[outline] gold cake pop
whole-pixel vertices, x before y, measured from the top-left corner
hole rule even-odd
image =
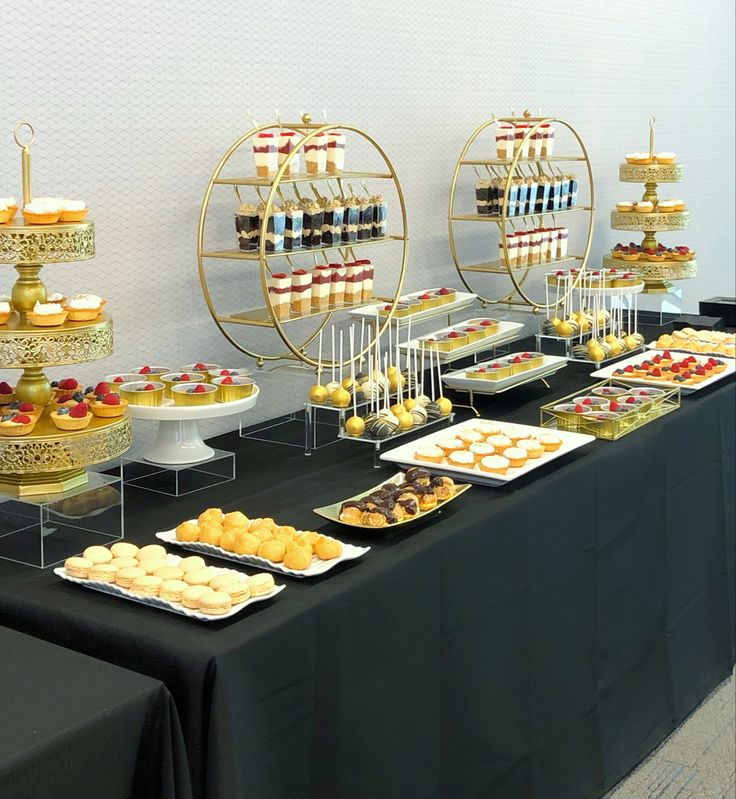
[[[318,352],[317,375],[317,384],[309,388],[308,395],[309,401],[315,404],[324,404],[329,396],[327,389],[321,385],[322,359],[322,330],[320,330]]]
[[[392,413],[398,417],[401,413],[405,412],[404,404],[400,403],[393,404],[390,409]]]
[[[352,393],[353,411],[353,415],[347,419],[344,424],[345,431],[348,435],[356,437],[363,435],[366,426],[364,419],[357,415],[357,402],[356,393],[357,385],[355,381],[354,338],[354,331],[351,326],[350,333],[351,367],[351,377],[348,382],[354,389]]]
[[[399,425],[399,430],[405,431],[411,429],[414,425],[414,420],[411,414],[405,410],[398,415]]]
[[[358,437],[364,434],[365,428],[365,422],[360,416],[352,416],[345,420],[345,430],[348,435]]]
[[[341,387],[337,387],[330,395],[330,400],[335,407],[344,408],[350,406],[351,396],[349,392]]]
[[[436,402],[440,409],[442,416],[446,416],[450,414],[452,410],[452,403],[447,397],[441,396],[437,398]]]

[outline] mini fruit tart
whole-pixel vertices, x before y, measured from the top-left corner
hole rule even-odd
[[[0,421],[0,435],[11,437],[12,436],[21,436],[29,434],[33,429],[36,423],[36,419],[26,414],[9,414],[2,417],[2,421]]]
[[[89,406],[91,411],[94,416],[104,418],[113,418],[123,416],[128,405],[128,401],[113,393],[108,393],[101,395],[102,399],[98,398],[92,401]]]
[[[86,403],[80,402],[70,408],[65,407],[61,407],[57,410],[51,412],[50,417],[58,429],[66,431],[76,431],[84,429],[88,426],[93,417]]]

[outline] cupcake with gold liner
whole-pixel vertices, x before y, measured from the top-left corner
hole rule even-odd
[[[32,311],[28,311],[26,315],[28,320],[33,326],[44,327],[53,327],[62,325],[67,319],[68,313],[59,303],[44,303],[36,302]]]
[[[82,402],[77,404],[71,408],[60,408],[50,413],[50,418],[58,429],[65,431],[76,431],[84,429],[89,425],[93,417],[87,404]]]
[[[60,211],[60,221],[68,223],[73,222],[82,222],[88,213],[88,209],[84,201],[65,199],[61,202]]]
[[[481,328],[484,337],[488,337],[494,335],[498,332],[499,320],[493,318],[481,317],[467,320],[464,325]]]
[[[199,372],[181,371],[183,372],[174,372],[162,375],[159,379],[163,382],[165,387],[164,392],[164,397],[168,399],[172,399],[171,390],[173,386],[181,384],[200,383],[206,383],[205,373]]]
[[[102,418],[116,418],[124,415],[128,404],[128,400],[122,398],[117,394],[111,392],[103,397],[102,401],[94,399],[89,405],[91,411],[94,416]]]
[[[172,398],[175,405],[179,406],[190,407],[214,404],[218,390],[218,386],[204,383],[180,385],[173,386],[171,390]]]
[[[470,343],[474,343],[486,337],[486,334],[483,328],[470,325],[461,325],[456,328],[457,331],[467,334]]]
[[[401,318],[409,316],[411,313],[411,308],[409,305],[401,303],[397,303],[393,315],[396,318]],[[378,316],[388,316],[394,306],[390,304],[378,308]]]
[[[164,383],[153,381],[140,381],[121,384],[118,392],[120,397],[127,400],[129,404],[133,405],[149,407],[155,407],[160,406],[163,399],[164,391]]]
[[[39,225],[54,224],[60,220],[60,209],[57,202],[53,202],[49,199],[37,199],[25,204],[22,211],[25,225]]]
[[[578,429],[584,412],[584,407],[572,403],[563,403],[553,406],[552,411],[557,419],[559,428],[567,429]]]
[[[433,291],[426,291],[428,292],[423,292],[416,297],[422,304],[423,309],[432,309],[438,307],[441,303],[440,297]]]
[[[104,381],[108,384],[109,390],[113,393],[119,393],[120,386],[126,383],[130,383],[139,381],[141,376],[139,374],[129,373],[114,373],[116,374],[111,374],[104,377]]]
[[[227,375],[222,377],[216,377],[212,379],[212,385],[217,386],[217,392],[215,398],[216,402],[230,402],[246,398],[252,395],[255,385],[255,379],[248,377],[240,377]]]
[[[220,370],[223,368],[220,364],[197,361],[199,362],[184,365],[180,367],[178,371],[183,372],[196,372],[204,374],[205,378],[204,382],[211,383],[210,371]]]
[[[173,371],[169,367],[153,366],[147,364],[142,367],[135,367],[130,370],[130,372],[137,375],[136,380],[139,381],[161,381],[162,375],[170,373]],[[185,372],[189,370],[181,370]]]
[[[76,294],[67,302],[66,306],[69,321],[79,322],[84,321],[92,321],[97,318],[102,311],[107,301],[94,294]]]
[[[252,375],[252,371],[247,368],[222,368],[218,367],[207,371],[206,374],[207,378],[206,382],[213,382],[215,378],[230,376],[234,378],[238,377],[240,378],[249,377]]]
[[[679,198],[672,199],[675,204],[675,211],[680,212],[685,211],[687,206],[683,200]]]
[[[452,288],[443,287],[431,290],[440,298],[440,305],[451,303],[456,299],[456,290]]]
[[[672,213],[677,210],[676,206],[676,202],[673,200],[662,200],[658,202],[657,208],[658,212],[663,213]]]
[[[32,431],[36,423],[36,419],[27,414],[14,414],[10,419],[3,417],[0,423],[0,435],[8,437],[14,437],[27,435]]]

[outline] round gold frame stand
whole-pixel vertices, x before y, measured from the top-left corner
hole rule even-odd
[[[32,310],[36,302],[46,302],[47,290],[39,274],[45,263],[68,263],[91,259],[95,254],[94,224],[90,221],[41,225],[27,225],[11,220],[0,226],[0,263],[12,266],[19,272],[11,294],[12,305],[17,314],[0,327],[0,369],[22,369],[23,373],[14,388],[17,400],[45,406],[51,397],[51,387],[44,368],[91,361],[109,356],[113,350],[112,319],[105,313],[92,322],[67,322],[55,327],[35,327],[28,322],[27,312]],[[64,491],[87,482],[86,466],[107,461],[123,454],[131,445],[131,423],[127,416],[115,419],[94,419],[85,430],[66,433],[56,429],[45,410],[31,433],[21,437],[0,436],[0,492],[20,496],[26,496]],[[24,206],[32,200],[30,149],[36,135],[30,123],[20,122],[15,127],[14,138],[21,150],[23,197]],[[28,141],[21,141],[21,131],[25,128],[30,134]]]
[[[483,306],[491,304],[530,308],[536,314],[563,305],[568,295],[577,288],[583,278],[592,242],[595,217],[595,196],[592,169],[586,148],[580,135],[570,124],[561,119],[552,117],[532,117],[528,110],[520,117],[493,117],[479,126],[467,141],[456,164],[450,188],[448,208],[448,233],[451,255],[460,279],[467,289],[478,296]],[[563,162],[583,162],[586,166],[589,187],[590,205],[516,216],[508,216],[510,189],[515,176],[525,177],[518,167],[526,164],[540,176],[545,175],[544,166]],[[536,219],[541,227],[545,216],[552,216],[555,225],[557,215],[572,212],[588,212],[587,236],[583,252],[580,256],[568,256],[560,261],[547,261],[519,267],[512,266],[509,254],[507,236],[507,223]],[[470,167],[476,170],[480,167],[487,169],[490,177],[504,177],[495,171],[497,167],[506,170],[503,207],[501,215],[461,214],[455,211],[458,180],[464,167]],[[498,260],[475,264],[466,264],[461,261],[457,248],[455,225],[460,222],[492,222],[498,226],[502,243],[503,257]],[[528,126],[527,133],[511,159],[472,159],[467,156],[475,142],[489,127],[498,123],[513,124],[523,123]],[[552,302],[534,299],[524,286],[533,270],[568,262],[579,262],[578,275],[565,294]],[[528,141],[543,127],[553,123],[561,125],[571,132],[581,151],[580,155],[521,158]],[[486,297],[474,287],[466,276],[471,273],[507,275],[512,284],[511,292],[499,297]]]
[[[641,248],[658,250],[657,233],[688,229],[690,220],[688,211],[657,213],[656,207],[659,201],[658,188],[659,183],[677,183],[684,179],[684,167],[681,163],[663,164],[655,163],[655,117],[649,119],[649,152],[650,164],[634,164],[624,163],[619,166],[619,181],[626,183],[639,183],[645,185],[642,200],[652,202],[656,209],[652,213],[620,212],[613,210],[611,214],[611,229],[626,231],[636,231],[644,233]],[[625,263],[627,269],[639,275],[645,284],[644,294],[668,294],[674,289],[672,281],[693,278],[697,273],[697,259],[682,261],[652,261],[641,258],[634,262],[623,262],[608,255],[603,258],[604,268],[618,267]]]
[[[395,305],[401,293],[406,270],[408,247],[407,217],[404,196],[397,174],[387,155],[374,138],[354,125],[331,123],[313,124],[310,114],[304,114],[299,123],[276,122],[253,127],[231,145],[218,164],[208,184],[202,203],[199,220],[197,246],[199,276],[204,298],[211,316],[221,333],[237,350],[255,359],[257,367],[263,367],[267,361],[294,361],[316,369],[319,361],[308,354],[307,349],[338,311],[351,310],[378,301],[385,301]],[[268,219],[273,206],[282,195],[282,187],[300,183],[315,183],[335,179],[342,192],[342,181],[389,180],[394,184],[400,205],[401,231],[377,239],[311,248],[266,253],[266,238]],[[291,258],[310,254],[316,263],[321,254],[328,261],[328,253],[336,250],[344,260],[355,259],[354,247],[372,244],[377,245],[397,241],[402,243],[401,263],[395,290],[389,298],[377,298],[280,319],[274,313],[268,290],[272,259],[285,259],[291,265]],[[238,193],[241,186],[254,188],[264,205],[257,251],[209,248],[205,243],[208,216],[214,187],[231,185]],[[328,173],[291,175],[291,163],[314,137],[334,130],[351,132],[365,141],[380,155],[386,171],[376,172],[347,171]],[[217,309],[208,284],[208,263],[218,259],[250,262],[257,261],[259,266],[261,289],[266,306],[240,312],[222,312]],[[249,151],[246,159],[240,158],[257,133],[292,129],[301,136],[274,177],[224,177],[223,171],[232,160],[248,161],[253,157]],[[227,327],[239,326],[275,330],[286,348],[284,352],[269,355],[241,342]],[[304,340],[296,342],[287,330],[288,323],[313,318],[318,325]],[[377,335],[386,330],[393,316],[393,310],[382,318]],[[353,359],[366,354],[376,339],[369,333],[367,346],[359,353],[353,353]],[[332,359],[322,359],[322,369],[332,368]],[[265,200],[261,197],[259,188],[268,192]],[[342,365],[351,363],[348,357]]]

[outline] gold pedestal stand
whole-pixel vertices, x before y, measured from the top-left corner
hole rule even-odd
[[[591,164],[582,138],[570,124],[558,118],[533,117],[526,110],[521,117],[492,118],[479,126],[467,141],[456,164],[450,188],[448,212],[448,234],[452,258],[461,281],[469,291],[476,294],[484,307],[489,304],[497,304],[529,308],[535,313],[562,306],[569,294],[579,286],[583,278],[592,242],[595,212],[594,202],[595,198]],[[579,162],[585,165],[589,189],[589,204],[552,211],[516,216],[508,216],[510,191],[514,177],[528,178],[533,174],[540,176],[546,175],[545,169],[561,171],[560,164]],[[587,235],[577,252],[557,261],[545,261],[523,266],[512,265],[508,247],[508,235],[513,232],[507,226],[526,222],[543,227],[550,223],[556,225],[558,216],[564,217],[568,213],[585,214],[587,218]],[[487,177],[499,177],[505,179],[503,210],[498,216],[459,213],[456,207],[458,179],[465,168],[473,168],[480,177],[479,169],[487,169]],[[496,223],[500,234],[503,255],[499,259],[472,264],[464,263],[458,251],[456,236],[458,223]],[[526,125],[527,131],[511,159],[483,158],[470,158],[473,145],[491,126],[497,124]],[[579,269],[578,277],[565,293],[553,302],[546,302],[543,297],[535,299],[526,283],[534,270],[545,267],[554,270],[565,266]],[[523,157],[523,152],[528,152],[530,140],[542,129],[556,122],[570,132],[579,150],[579,154],[571,154],[531,157]],[[510,291],[500,296],[490,296],[471,283],[469,273],[508,276],[512,285]],[[527,173],[522,172],[522,167],[527,167]]]
[[[655,208],[653,213],[611,212],[611,229],[626,231],[638,231],[644,233],[641,248],[658,250],[657,234],[687,229],[689,225],[689,211],[657,213],[659,183],[678,183],[684,179],[684,166],[679,163],[663,164],[655,163],[655,120],[653,116],[649,121],[649,148],[650,164],[621,164],[619,168],[619,181],[626,183],[639,183],[645,185],[642,200],[652,202]],[[697,263],[694,258],[686,261],[664,260],[652,261],[642,257],[637,261],[627,262],[607,256],[603,261],[604,268],[622,267],[639,275],[645,283],[644,294],[668,294],[674,287],[671,281],[688,279],[697,275]]]
[[[31,326],[27,316],[37,302],[46,302],[48,292],[39,274],[45,263],[68,263],[91,259],[95,254],[94,225],[91,221],[43,225],[25,225],[17,218],[0,225],[0,263],[14,267],[19,274],[10,294],[14,313],[6,324],[0,325],[0,369],[23,369],[15,388],[15,398],[20,401],[46,406],[53,393],[44,368],[93,361],[111,355],[113,350],[112,319],[106,314],[101,314],[92,322],[69,322],[53,327]],[[0,436],[0,492],[17,496],[27,496],[64,491],[87,482],[86,466],[107,461],[123,454],[131,445],[131,423],[127,415],[116,419],[94,418],[84,430],[65,432],[56,428],[46,407],[31,433],[24,436]],[[16,142],[22,151],[23,204],[31,202],[30,148],[34,135],[33,128],[27,123],[18,123],[14,133]],[[25,126],[31,133],[30,141],[22,143],[18,135]]]

